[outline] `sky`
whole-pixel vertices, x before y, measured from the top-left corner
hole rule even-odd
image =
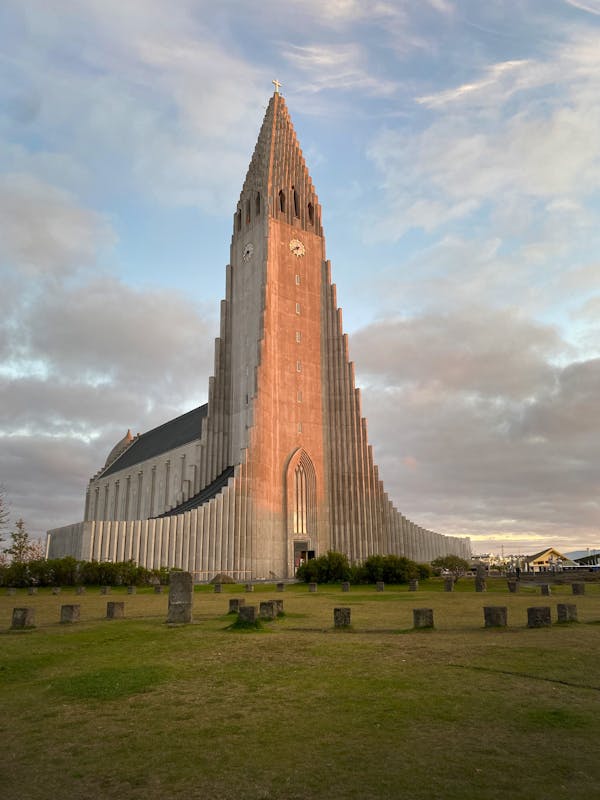
[[[286,0],[126,0],[4,0],[0,6],[0,476],[13,522],[22,516],[31,535],[82,519],[86,484],[127,429],[143,432],[206,401],[229,251],[233,214],[268,100],[278,78],[321,203],[327,248],[380,475],[399,510],[425,528],[472,538],[473,552],[533,553],[551,544],[565,552],[600,545],[600,0]]]

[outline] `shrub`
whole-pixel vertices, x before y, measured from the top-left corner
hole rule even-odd
[[[308,561],[299,567],[296,573],[297,578],[306,582],[327,583],[343,582],[349,579],[351,574],[351,569],[347,558],[344,554],[333,551],[328,551],[327,554]]]

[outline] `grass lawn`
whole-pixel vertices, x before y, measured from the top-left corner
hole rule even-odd
[[[0,597],[0,727],[2,746],[0,793],[1,800],[95,798],[250,800],[425,798],[519,799],[596,798],[600,781],[600,585],[587,585],[585,596],[573,597],[568,586],[555,588],[551,597],[541,597],[535,587],[510,596],[505,581],[489,581],[487,594],[476,594],[470,581],[462,579],[454,593],[444,593],[438,581],[423,582],[417,594],[396,586],[377,594],[374,587],[353,587],[349,593],[321,585],[314,595],[304,585],[288,586],[282,595],[271,586],[257,587],[252,595],[235,586],[224,586],[222,595],[202,586],[195,591],[193,625],[166,626],[167,597],[142,590],[131,596],[115,588],[107,598],[91,588],[82,597],[67,589],[55,597],[47,590]],[[228,598],[236,596],[254,604],[276,597],[284,599],[285,616],[256,631],[229,631]],[[556,620],[556,602],[576,603],[580,622],[533,630],[526,628],[526,607],[547,604]],[[34,606],[37,628],[23,632],[9,631],[13,607]],[[483,628],[483,605],[508,606],[508,629]],[[412,608],[433,607],[436,627],[434,631],[412,631]],[[352,630],[333,631],[333,607],[351,607]],[[71,625],[58,624],[62,603],[81,604],[81,622]],[[105,620],[106,602],[112,599],[125,601],[125,619]]]

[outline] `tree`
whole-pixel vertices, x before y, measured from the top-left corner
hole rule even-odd
[[[452,574],[455,582],[470,569],[470,565],[468,561],[456,555],[447,555],[436,559],[431,562],[431,566],[435,569],[446,570]]]
[[[16,524],[16,529],[10,534],[11,546],[4,549],[4,553],[11,558],[12,563],[19,564],[26,563],[38,557],[38,553],[39,545],[31,541],[29,534],[26,529],[24,521],[20,518]]]

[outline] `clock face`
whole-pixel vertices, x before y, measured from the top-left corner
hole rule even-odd
[[[290,250],[295,256],[300,257],[304,255],[306,251],[304,244],[300,240],[296,239],[292,239],[289,244]]]
[[[252,243],[248,243],[244,246],[242,257],[244,262],[248,262],[251,258],[253,254],[254,248]]]

